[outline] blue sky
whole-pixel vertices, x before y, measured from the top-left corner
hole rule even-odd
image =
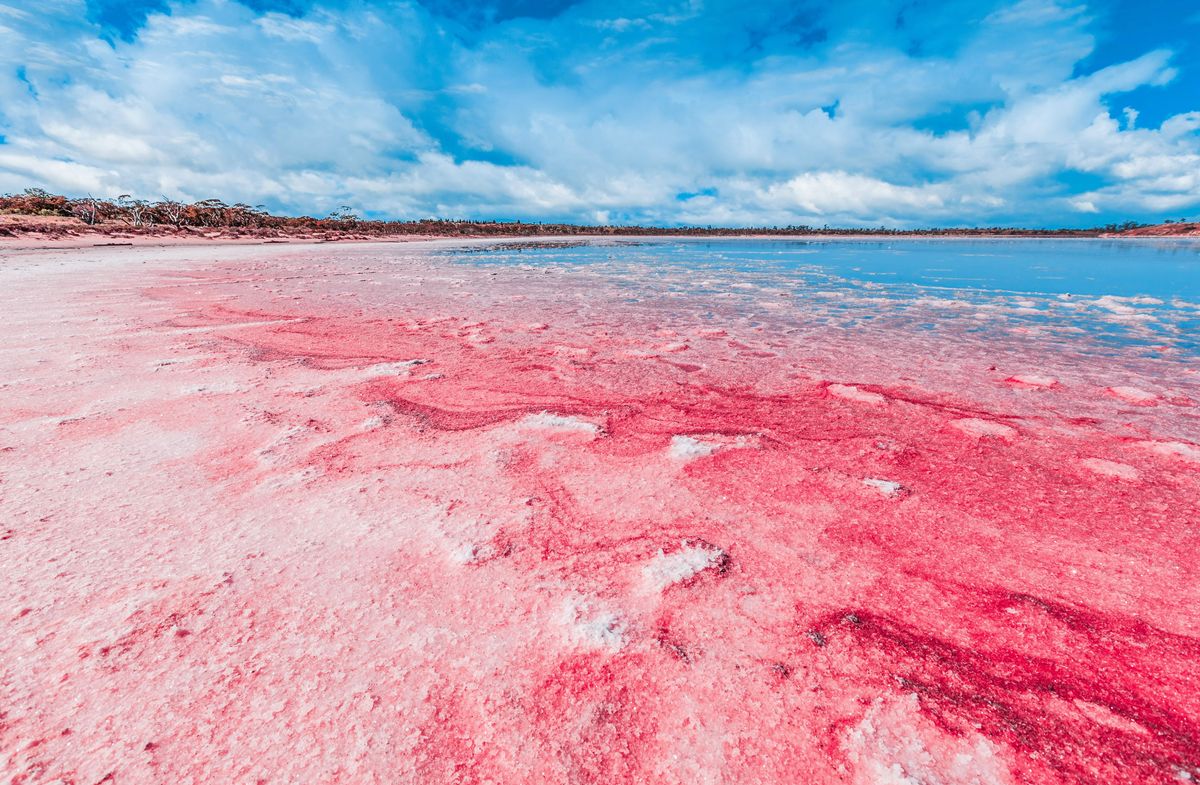
[[[1191,0],[684,0],[680,2],[513,0],[473,3],[450,0],[42,0],[36,5],[0,0],[0,192],[35,186],[72,194],[208,197],[262,204],[283,212],[323,214],[343,204],[380,218],[441,216],[670,224],[906,226],[996,224],[1087,226],[1128,219],[1200,218],[1200,6]]]

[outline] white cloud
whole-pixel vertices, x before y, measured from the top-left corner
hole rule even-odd
[[[838,171],[800,174],[784,183],[770,186],[764,192],[762,201],[786,208],[794,208],[809,215],[890,214],[937,209],[944,205],[943,199],[930,188],[895,185],[875,178]]]
[[[620,2],[594,18],[583,5],[555,20],[506,22],[461,38],[416,5],[315,12],[302,18],[254,13],[236,3],[200,0],[151,17],[134,42],[108,45],[83,21],[80,1],[62,0],[36,16],[0,4],[0,189],[39,185],[63,191],[230,198],[316,213],[345,203],[410,217],[443,214],[710,223],[924,224],[1152,212],[1200,204],[1200,111],[1183,112],[1151,128],[1129,100],[1109,101],[1139,87],[1169,85],[1176,76],[1170,51],[1158,51],[1082,76],[1074,71],[1094,48],[1090,13],[1082,3],[1031,0],[1003,4],[960,32],[955,45],[920,56],[882,34],[860,35],[854,26],[829,32],[830,40],[817,49],[763,45],[761,54],[709,60],[724,46],[746,49],[720,11],[685,2],[651,18],[623,12]],[[1060,174],[1083,171],[1104,184],[1081,193],[1059,184]],[[827,10],[861,24],[849,8]]]

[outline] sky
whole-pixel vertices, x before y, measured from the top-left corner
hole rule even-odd
[[[0,193],[36,187],[71,195],[208,198],[262,205],[279,213],[324,215],[345,204],[363,216],[408,219],[434,216],[535,221],[752,226],[1093,226],[1129,220],[1200,218],[1200,2],[1185,0],[692,0],[652,3],[635,0],[395,0],[41,0],[36,4],[0,0]]]

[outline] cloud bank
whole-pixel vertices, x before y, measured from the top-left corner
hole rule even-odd
[[[36,12],[0,1],[0,192],[35,185],[62,192],[241,200],[288,212],[323,213],[345,203],[377,217],[472,217],[706,225],[960,225],[969,224],[1092,225],[1114,220],[1194,216],[1200,203],[1200,105],[1187,37],[1200,34],[1200,19],[1118,30],[1125,6],[1064,0],[845,0],[841,2],[590,2],[515,0],[494,3],[233,0],[47,0]]]

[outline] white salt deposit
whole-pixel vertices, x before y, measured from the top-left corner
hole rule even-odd
[[[607,609],[593,607],[593,603],[578,597],[570,597],[563,601],[558,620],[566,629],[568,637],[575,644],[587,648],[606,649],[616,653],[625,645],[625,625],[619,614]]]
[[[1125,464],[1104,459],[1094,458],[1087,458],[1080,461],[1081,466],[1088,470],[1100,475],[1128,481],[1135,481],[1139,479],[1139,473],[1136,468]]]
[[[671,458],[682,461],[688,461],[698,458],[705,457],[712,454],[723,446],[719,443],[701,440],[694,437],[682,435],[677,435],[672,437],[668,452]]]
[[[867,478],[862,480],[862,484],[875,489],[885,496],[892,498],[901,494],[905,487],[898,482],[874,478]]]
[[[1043,388],[1049,388],[1055,386],[1059,381],[1055,378],[1047,375],[1029,374],[1020,374],[1009,377],[1009,381],[1025,386]]]
[[[383,417],[377,416],[372,416],[362,421],[359,426],[360,430],[367,431],[373,430],[384,426],[387,422]]]
[[[724,550],[708,545],[694,545],[684,540],[680,549],[668,555],[661,549],[642,569],[643,586],[653,592],[661,592],[671,585],[688,579],[702,571],[719,565],[725,556]]]
[[[960,431],[977,439],[988,437],[1008,440],[1016,437],[1017,431],[1012,427],[992,421],[976,418],[964,418],[952,421],[950,425]]]
[[[526,427],[572,433],[578,433],[596,436],[601,435],[602,429],[598,424],[579,417],[560,415],[548,412],[542,412],[529,415],[521,419],[520,424]]]
[[[831,384],[827,388],[832,395],[839,398],[874,405],[879,405],[886,402],[885,396],[877,393],[862,390],[853,385]]]
[[[1007,767],[990,741],[978,733],[969,732],[957,737],[940,731],[924,718],[916,694],[886,702],[876,699],[861,721],[847,731],[842,740],[842,747],[854,769],[854,785],[920,785],[924,783],[942,785],[1005,785],[1013,781]]]
[[[1161,442],[1151,441],[1141,441],[1139,445],[1157,454],[1169,457],[1176,457],[1192,463],[1200,463],[1200,448],[1195,445],[1176,441]]]
[[[368,366],[362,369],[362,375],[366,377],[391,376],[408,376],[412,368],[430,362],[426,359],[412,359],[401,361],[379,363]]]
[[[1116,397],[1131,403],[1140,404],[1147,404],[1158,400],[1157,394],[1132,386],[1115,386],[1106,388],[1107,392]]]

